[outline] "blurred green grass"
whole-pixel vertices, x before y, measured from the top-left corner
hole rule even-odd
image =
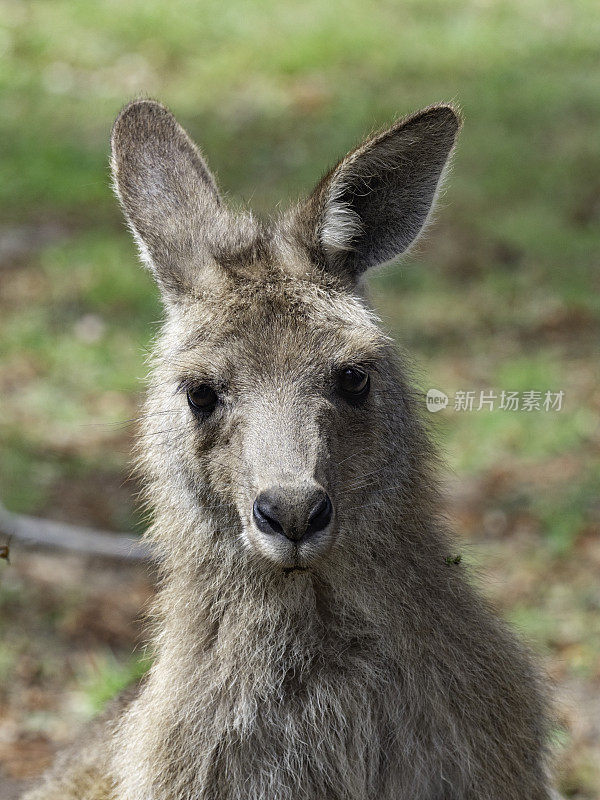
[[[373,298],[386,324],[418,361],[418,385],[445,390],[565,390],[564,408],[556,413],[442,412],[433,420],[451,472],[459,482],[510,472],[513,493],[491,497],[501,513],[534,519],[542,550],[535,568],[553,570],[598,523],[600,400],[598,365],[600,329],[600,155],[599,6],[596,0],[388,0],[367,6],[358,0],[288,2],[117,0],[0,0],[0,232],[24,241],[0,263],[0,494],[9,508],[120,528],[142,526],[129,490],[120,488],[127,474],[132,428],[146,368],[144,360],[162,311],[152,281],[140,267],[109,186],[107,150],[111,124],[121,105],[136,95],[150,95],[167,103],[199,142],[232,203],[249,202],[259,214],[306,193],[325,169],[370,131],[403,114],[438,100],[457,101],[466,119],[449,180],[432,227],[413,254],[372,278]],[[534,638],[551,629],[552,616],[535,596],[527,596],[513,613]],[[55,232],[32,247],[29,230]],[[106,684],[114,685],[107,661]]]

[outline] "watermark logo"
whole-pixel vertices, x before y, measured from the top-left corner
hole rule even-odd
[[[433,413],[441,410],[447,407],[449,402],[449,398],[447,394],[435,388],[432,388],[427,391],[426,398],[427,410]]]
[[[450,402],[450,396],[438,389],[432,388],[426,392],[426,406],[428,411],[437,412],[449,406],[452,410],[459,412],[474,411],[510,411],[541,412],[562,411],[565,391],[547,391],[529,390],[520,392],[505,390],[498,391],[488,390],[457,390]]]

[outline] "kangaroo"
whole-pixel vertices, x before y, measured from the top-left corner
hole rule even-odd
[[[528,654],[474,588],[441,518],[433,448],[420,412],[423,401],[411,386],[408,367],[368,305],[364,280],[367,270],[403,254],[426,224],[461,122],[451,105],[430,106],[372,136],[339,162],[304,201],[265,223],[226,206],[199,150],[165,107],[147,99],[128,104],[116,120],[112,135],[112,165],[115,187],[143,260],[158,282],[165,308],[165,324],[156,345],[137,455],[154,515],[148,535],[159,558],[160,584],[153,612],[155,660],[142,685],[117,702],[85,737],[85,746],[67,753],[29,800],[467,800],[548,800],[554,796],[547,777],[549,716],[544,685]]]

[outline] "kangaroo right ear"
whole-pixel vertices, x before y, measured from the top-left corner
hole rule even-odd
[[[460,125],[459,116],[451,106],[439,105],[422,110],[394,124],[387,130],[369,139],[339,162],[337,166],[323,178],[296,217],[296,228],[302,241],[332,273],[354,283],[367,268],[391,260],[406,250],[425,225],[444,169]]]
[[[207,245],[207,230],[224,212],[215,181],[195,144],[166,108],[155,101],[139,100],[126,106],[115,121],[111,139],[111,163],[115,189],[140,250],[142,258],[154,274],[163,292],[170,294],[190,290],[200,269],[210,258]]]

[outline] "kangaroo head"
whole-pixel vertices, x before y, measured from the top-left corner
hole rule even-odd
[[[397,545],[372,514],[384,505],[405,520],[418,515],[415,504],[427,480],[423,455],[427,447],[398,358],[362,296],[361,279],[367,269],[399,256],[410,245],[426,222],[460,122],[450,106],[431,107],[397,123],[351,152],[321,180],[307,201],[265,224],[227,208],[197,147],[164,107],[152,101],[137,101],[125,108],[115,123],[112,138],[112,165],[116,189],[143,259],[159,283],[166,310],[143,427],[142,459],[155,489],[154,502],[180,517],[196,514],[211,520],[212,545],[272,571],[319,570],[344,558],[362,558],[380,544],[380,554]],[[190,553],[199,542],[187,541]]]

